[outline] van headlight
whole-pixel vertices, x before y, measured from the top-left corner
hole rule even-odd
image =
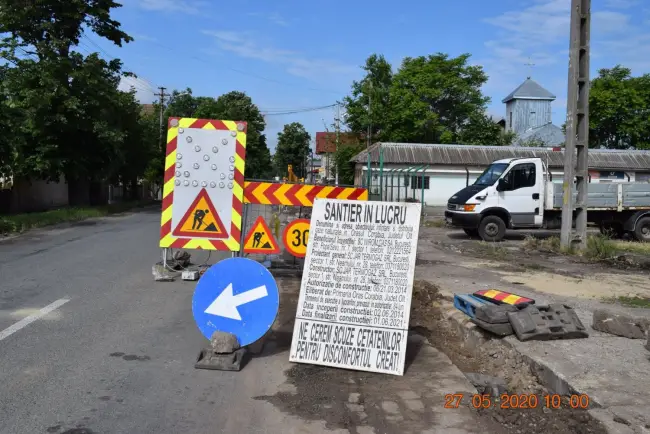
[[[463,206],[463,210],[467,212],[471,212],[474,211],[474,210],[477,205],[475,204],[466,204],[464,205]]]

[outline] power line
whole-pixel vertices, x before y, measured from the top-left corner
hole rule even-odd
[[[262,115],[267,116],[275,116],[293,114],[303,113],[310,112],[319,111],[337,106],[337,104],[331,104],[331,105],[302,109],[298,109],[282,111],[274,112],[262,112]]]
[[[134,74],[137,78],[142,80],[148,84],[149,88],[143,86],[136,82],[131,83],[131,86],[143,91],[153,93],[155,96],[156,92],[154,90],[157,86],[145,77],[141,76],[135,72]],[[128,71],[130,69],[122,59],[117,58],[109,53],[87,35],[84,33],[81,38],[86,40],[100,51],[107,57],[112,60],[120,60]],[[84,42],[80,40],[80,45]]]
[[[240,74],[252,77],[257,79],[282,85],[287,86],[294,87],[299,87],[303,89],[318,92],[335,94],[339,96],[345,94],[342,92],[325,89],[316,88],[301,86],[297,86],[296,84],[292,83],[285,82],[262,76],[252,73],[227,66],[221,66],[221,68],[227,69]],[[165,49],[177,53],[180,51],[164,45],[156,41],[147,41]],[[192,55],[187,56],[193,59],[207,64],[213,66],[210,62],[200,57]]]

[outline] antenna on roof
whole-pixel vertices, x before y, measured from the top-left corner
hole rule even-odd
[[[529,76],[528,74],[527,79],[531,79],[532,71],[534,66],[536,66],[532,61],[530,57],[528,58],[528,62],[524,64],[524,65],[529,67],[530,69]]]

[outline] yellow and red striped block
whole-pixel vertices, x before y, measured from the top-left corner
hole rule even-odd
[[[297,184],[261,182],[246,181],[244,189],[244,202],[252,204],[300,206],[312,207],[315,198],[322,198],[335,199],[368,201],[368,193],[367,188],[343,187]]]
[[[169,118],[163,192],[160,243],[161,248],[176,248],[230,251],[240,251],[240,246],[245,162],[246,144],[246,122],[189,118]],[[233,191],[231,226],[229,233],[229,238],[221,240],[177,238],[172,235],[172,213],[174,190],[174,179],[176,156],[178,128],[197,128],[209,130],[224,130],[236,133],[235,165],[232,193]],[[237,124],[243,124],[243,131],[238,131]]]
[[[535,300],[510,293],[493,289],[488,289],[484,290],[480,290],[473,293],[476,296],[498,304],[520,305],[527,304],[534,304]]]

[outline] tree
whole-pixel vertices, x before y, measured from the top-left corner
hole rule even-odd
[[[294,121],[293,123],[284,125],[283,131],[278,133],[278,140],[274,157],[274,161],[276,172],[281,174],[287,172],[288,165],[292,165],[294,173],[300,178],[306,177],[306,170],[305,163],[309,154],[311,137],[302,124]]]
[[[468,66],[469,54],[464,54],[451,59],[447,54],[438,53],[433,55],[404,59],[399,71],[394,76],[390,96],[392,103],[390,127],[392,141],[424,143],[458,143],[462,130],[467,128],[470,121],[481,120],[481,116],[485,111],[490,99],[482,94],[481,88],[488,80],[481,66]]]
[[[346,124],[351,132],[357,133],[361,138],[367,136],[368,126],[372,126],[371,138],[377,140],[385,140],[388,136],[386,135],[391,108],[390,101],[390,91],[393,79],[392,66],[382,55],[372,54],[367,59],[362,69],[367,73],[361,81],[353,81],[351,96],[347,96],[342,100],[347,115]]]
[[[239,121],[247,121],[246,161],[245,176],[250,179],[268,179],[272,172],[272,167],[270,153],[267,146],[265,137],[262,133],[265,127],[265,121],[259,109],[245,93],[237,91],[232,91],[219,97],[215,100],[211,98],[205,99],[198,107],[194,115],[198,118],[204,118]]]
[[[457,136],[457,141],[459,144],[476,145],[511,146],[517,135],[513,132],[507,132],[485,113],[477,111],[474,113],[470,114],[465,125],[462,126]]]
[[[366,75],[360,82],[353,81],[351,95],[342,100],[348,115],[346,125],[361,138],[366,135],[368,125],[372,123],[372,140],[399,142],[440,143],[463,143],[479,145],[507,145],[512,143],[514,135],[504,134],[499,126],[492,122],[486,114],[486,108],[490,99],[482,94],[481,87],[487,82],[487,76],[481,67],[468,65],[469,53],[453,58],[441,53],[433,55],[404,59],[399,69],[393,74],[390,65],[383,56],[373,54],[366,61],[364,68]]]
[[[597,77],[591,82],[589,120],[590,127],[589,138],[589,147],[601,147],[613,149],[650,149],[650,73],[639,77],[632,77],[630,69],[618,65],[611,69],[600,69]]]
[[[105,62],[95,54],[85,57],[75,51],[84,32],[89,30],[119,46],[133,39],[119,29],[121,24],[111,18],[110,11],[122,5],[110,0],[42,0],[38,2],[16,2],[8,0],[0,0],[0,31],[7,35],[0,43],[1,55],[13,65],[7,72],[3,85],[6,105],[20,114],[11,125],[22,136],[16,139],[12,151],[11,171],[14,176],[38,177],[57,179],[64,173],[69,186],[71,204],[84,204],[90,201],[90,182],[105,177],[116,176],[119,146],[127,137],[121,115],[114,111],[126,107],[117,87],[122,72],[119,60]]]
[[[334,171],[338,170],[339,180],[339,184],[346,185],[354,185],[355,164],[350,161],[353,157],[365,149],[365,145],[361,143],[354,144],[347,144],[338,148],[334,155]]]

